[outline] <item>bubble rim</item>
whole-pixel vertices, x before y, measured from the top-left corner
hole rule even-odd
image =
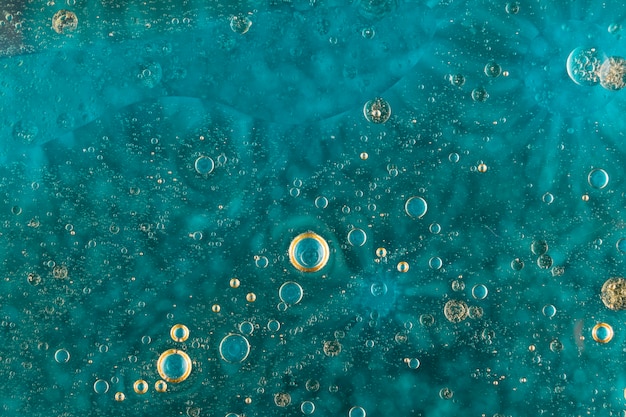
[[[157,362],[157,370],[162,379],[167,382],[174,383],[179,383],[187,379],[190,374],[192,370],[192,362],[190,358],[187,353],[178,349],[169,349],[161,354]],[[170,356],[176,354],[180,355],[188,366],[184,373],[180,377],[176,378],[172,378],[165,374],[163,367],[164,361]]]
[[[190,332],[187,326],[179,323],[172,326],[170,330],[170,338],[176,342],[182,342],[186,341],[189,337]],[[184,333],[182,337],[176,337],[175,332],[180,329],[182,329]]]
[[[243,363],[248,357],[250,353],[251,348],[250,344],[248,340],[245,336],[235,333],[229,333],[228,335],[224,336],[220,342],[218,349],[219,353],[221,359],[228,363]],[[233,336],[237,336],[243,338],[247,346],[247,351],[243,358],[241,360],[233,362],[225,358],[222,352],[222,348],[224,341]]]
[[[330,249],[326,240],[316,233],[310,231],[299,234],[291,241],[288,252],[290,263],[297,269],[303,272],[317,272],[326,266],[330,257]],[[297,260],[295,256],[295,249],[300,242],[309,238],[316,240],[322,247],[323,251],[322,259],[317,264],[312,267],[306,267]]]
[[[599,343],[605,344],[610,342],[612,340],[614,335],[614,331],[612,327],[608,323],[600,322],[602,323],[598,323],[593,327],[592,332],[592,336],[594,340],[595,341]],[[600,338],[597,333],[599,329],[605,329],[608,333],[606,338]]]

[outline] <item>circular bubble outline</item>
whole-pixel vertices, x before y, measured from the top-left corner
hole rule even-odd
[[[329,244],[319,235],[313,232],[309,231],[296,236],[291,242],[288,251],[289,259],[292,265],[297,269],[303,272],[316,272],[322,269],[327,264],[330,254]],[[321,260],[318,261],[317,264],[311,267],[307,267],[299,262],[295,255],[295,252],[298,244],[305,239],[312,239],[321,245],[323,252]]]
[[[157,370],[162,379],[168,382],[174,383],[178,383],[183,381],[187,379],[190,374],[192,370],[192,362],[189,356],[183,351],[176,349],[169,349],[161,354],[157,362]],[[166,359],[171,356],[176,354],[179,355],[183,358],[184,362],[187,366],[185,372],[180,377],[176,378],[172,378],[167,375],[164,370],[164,364]]]

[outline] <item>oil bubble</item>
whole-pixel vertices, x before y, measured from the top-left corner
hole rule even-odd
[[[78,19],[75,13],[71,11],[67,10],[58,10],[52,18],[52,28],[56,33],[61,34],[66,34],[75,31],[77,27],[78,23]]]
[[[315,200],[315,205],[317,208],[324,209],[327,207],[328,207],[329,202],[327,198],[323,196],[318,196]]]
[[[438,270],[443,266],[443,262],[441,258],[437,257],[431,257],[429,261],[429,267],[434,270]]]
[[[354,406],[349,410],[348,417],[366,417],[366,412],[364,408],[359,406]]]
[[[620,253],[626,253],[626,238],[620,238],[616,243],[616,247]]]
[[[444,306],[444,315],[450,322],[454,323],[458,323],[466,319],[468,315],[468,306],[464,301],[460,300],[448,300]]]
[[[519,271],[523,269],[524,268],[524,264],[523,260],[519,259],[520,258],[516,258],[512,260],[510,265],[512,270],[517,271]]]
[[[236,15],[231,16],[230,21],[230,27],[232,31],[239,34],[243,34],[247,33],[252,25],[252,21],[246,16],[242,14]]]
[[[157,362],[157,370],[162,379],[168,382],[177,383],[184,381],[190,375],[192,368],[192,363],[190,357],[183,351],[175,349],[169,349],[161,354]]]
[[[338,340],[331,340],[329,341],[325,341],[323,345],[323,351],[326,356],[333,357],[337,356],[341,353],[342,349],[342,346]]]
[[[487,91],[484,87],[478,87],[474,89],[473,89],[471,93],[471,97],[474,102],[479,102],[481,103],[486,101],[489,97],[489,95]]]
[[[619,277],[613,277],[615,278],[610,278],[605,281],[601,289],[601,299],[606,307],[612,310],[626,310],[626,279]]]
[[[546,305],[542,308],[542,312],[545,317],[552,318],[554,317],[557,311],[555,306],[550,304],[547,305]]]
[[[145,394],[148,390],[149,387],[147,382],[145,380],[139,379],[134,382],[133,387],[134,391],[138,394]]]
[[[285,303],[291,305],[297,304],[302,300],[303,296],[303,291],[302,287],[298,283],[290,281],[291,282],[284,282],[279,289],[279,298]]]
[[[608,90],[613,91],[621,90],[626,86],[626,62],[625,58],[613,56],[605,60],[602,64],[599,71],[600,85]]]
[[[70,359],[70,354],[66,349],[62,348],[56,351],[54,355],[54,358],[57,363],[67,363]]]
[[[279,330],[280,330],[281,325],[279,321],[275,320],[269,320],[268,324],[267,325],[268,330],[273,331],[271,332],[276,332]]]
[[[363,112],[366,119],[370,122],[377,124],[381,124],[387,122],[391,115],[391,108],[388,102],[382,98],[376,98],[367,102],[366,102],[363,108]]]
[[[213,172],[215,165],[213,159],[207,156],[201,156],[196,159],[194,166],[197,173],[203,175],[207,175]]]
[[[567,72],[571,80],[577,84],[583,86],[596,86],[600,81],[600,69],[606,57],[603,53],[594,47],[588,48],[578,47],[571,51],[567,59]]]
[[[362,246],[366,243],[367,239],[367,235],[366,235],[365,231],[359,228],[355,228],[350,230],[347,237],[348,237],[348,242],[353,246],[358,246],[358,247]]]
[[[449,80],[452,85],[458,87],[462,87],[465,83],[465,77],[461,74],[451,74],[453,75],[449,75]]]
[[[563,350],[563,345],[561,341],[557,339],[555,339],[550,342],[550,350],[556,353],[557,353]]]
[[[183,342],[187,340],[189,336],[189,330],[186,325],[181,324],[177,324],[172,327],[170,331],[170,335],[172,339],[173,340],[177,342]]]
[[[411,369],[418,369],[421,363],[420,363],[419,359],[415,358],[409,358],[406,360],[407,366]]]
[[[599,343],[607,343],[611,341],[614,335],[613,328],[609,324],[605,323],[597,323],[592,330],[592,336],[595,341]]]
[[[250,335],[252,334],[254,330],[254,326],[251,322],[247,321],[243,321],[239,326],[239,328],[240,332],[246,335]]]
[[[547,253],[549,246],[548,248],[548,243],[544,240],[536,240],[531,243],[531,252],[535,255],[542,255],[546,253]]]
[[[428,207],[426,200],[423,198],[418,196],[414,196],[406,200],[405,206],[405,211],[410,217],[417,218],[422,218],[426,214]]]
[[[115,401],[120,402],[121,402],[125,401],[126,397],[124,393],[122,392],[117,392],[114,397]]]
[[[315,410],[315,405],[313,402],[309,401],[305,401],[301,403],[300,409],[303,414],[308,415],[313,414]]]
[[[603,189],[608,185],[609,181],[609,177],[608,173],[604,170],[600,168],[594,168],[588,175],[588,182],[591,187],[598,189]]]
[[[222,339],[219,346],[219,352],[222,359],[227,362],[232,363],[236,363],[243,362],[248,356],[250,352],[250,345],[247,339],[243,336],[235,334],[229,334]]]
[[[328,244],[322,237],[315,233],[311,232],[306,232],[299,235],[292,240],[288,252],[291,264],[297,269],[304,272],[316,272],[323,268],[327,263],[329,258],[330,252]]]
[[[160,393],[166,392],[167,390],[167,384],[166,382],[162,380],[159,380],[155,382],[155,390]]]
[[[385,258],[387,255],[387,251],[384,247],[380,247],[376,249],[376,256],[379,258]]]
[[[276,406],[280,407],[284,407],[288,406],[291,402],[291,397],[289,393],[281,392],[274,394],[274,402]]]
[[[402,261],[397,264],[397,270],[402,273],[404,273],[408,272],[410,267],[408,263],[404,261]]]
[[[518,14],[520,10],[520,6],[518,2],[510,2],[505,5],[505,9],[506,13],[516,15],[514,14]]]
[[[93,388],[95,393],[100,394],[105,394],[109,389],[109,383],[105,380],[99,379],[94,382]]]
[[[484,68],[484,72],[486,76],[491,78],[495,78],[501,75],[502,71],[502,70],[501,66],[494,61],[491,61],[486,64]]]
[[[552,258],[548,255],[546,254],[542,254],[544,255],[539,256],[537,260],[537,265],[542,269],[548,269],[552,266],[553,262]]]
[[[472,295],[475,299],[482,300],[486,298],[488,294],[488,290],[486,286],[482,284],[476,284],[472,289]]]

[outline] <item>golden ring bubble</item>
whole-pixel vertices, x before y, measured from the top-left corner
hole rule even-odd
[[[315,272],[321,270],[327,263],[329,259],[330,251],[328,244],[321,236],[313,232],[305,232],[295,237],[290,244],[288,252],[291,264],[297,269],[304,272]],[[310,248],[306,247],[306,243],[308,240],[312,240],[317,247]],[[317,256],[309,262],[307,257],[312,254]],[[304,249],[302,245],[305,245]]]
[[[183,351],[175,349],[169,349],[161,354],[157,362],[157,370],[162,379],[168,382],[175,383],[181,382],[187,379],[191,372],[192,368],[192,362],[189,356]],[[180,364],[175,364],[173,366],[180,365],[180,369],[173,369],[176,371],[181,371],[180,374],[170,375],[171,370],[168,361],[175,360],[174,356],[179,356]]]
[[[189,336],[189,330],[186,325],[181,324],[177,324],[172,327],[170,331],[170,335],[173,340],[177,342],[183,342],[187,340]]]
[[[155,390],[158,392],[166,392],[167,390],[167,384],[166,382],[162,380],[159,380],[155,382]]]
[[[605,323],[597,323],[592,330],[592,336],[595,341],[599,343],[607,343],[611,341],[614,335],[613,328],[609,324]]]
[[[117,392],[115,395],[115,401],[121,402],[125,400],[125,394],[122,392]]]
[[[138,394],[145,394],[148,390],[148,383],[144,380],[140,379],[136,381],[135,381],[133,385],[134,391]]]

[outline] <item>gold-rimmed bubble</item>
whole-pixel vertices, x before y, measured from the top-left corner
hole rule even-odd
[[[246,296],[246,300],[251,303],[256,301],[256,295],[253,293],[248,293]]]
[[[304,272],[315,272],[320,270],[327,264],[330,254],[330,250],[327,242],[322,237],[315,233],[309,231],[296,236],[292,241],[289,247],[288,253],[291,264],[297,269]]]
[[[115,401],[121,402],[125,400],[125,394],[122,392],[117,392],[114,397],[115,399]]]
[[[219,313],[221,310],[221,308],[219,304],[214,304],[212,307],[212,311],[215,313]]]
[[[133,387],[134,391],[138,394],[145,394],[148,390],[149,386],[147,382],[145,380],[139,379],[134,382]]]
[[[597,323],[592,330],[592,336],[595,341],[599,343],[607,343],[611,341],[614,335],[613,327],[606,323]]]
[[[157,370],[162,379],[168,382],[177,383],[184,381],[190,375],[192,368],[192,363],[190,357],[183,351],[175,349],[169,349],[161,354],[157,362]]]
[[[397,270],[402,273],[405,273],[409,271],[409,267],[410,268],[408,263],[404,261],[402,261],[397,264]]]
[[[158,392],[162,393],[167,391],[167,384],[166,382],[162,380],[159,380],[155,382],[155,390]]]
[[[380,247],[376,249],[376,256],[380,258],[383,258],[387,256],[387,252],[386,248],[382,247]]]
[[[230,287],[233,288],[238,288],[240,285],[240,280],[237,278],[232,278],[229,283]]]
[[[177,324],[172,327],[170,331],[170,335],[173,340],[177,342],[183,342],[187,340],[189,336],[189,330],[186,325],[181,324]]]

